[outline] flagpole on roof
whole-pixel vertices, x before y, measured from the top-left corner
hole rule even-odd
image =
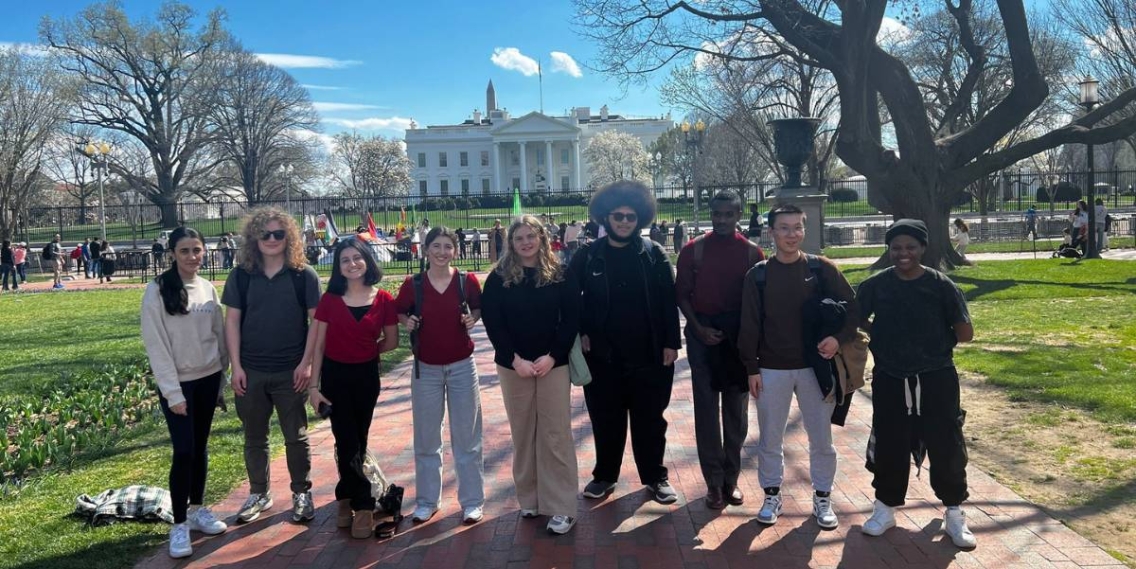
[[[540,99],[540,113],[543,114],[543,89],[542,68],[541,63],[538,59],[538,76]]]

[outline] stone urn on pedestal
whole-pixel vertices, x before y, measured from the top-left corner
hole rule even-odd
[[[785,167],[785,181],[776,198],[778,204],[791,203],[797,206],[805,212],[806,220],[806,233],[802,249],[813,254],[819,253],[823,245],[823,212],[827,196],[820,193],[816,187],[804,186],[801,181],[803,167],[813,155],[815,151],[815,135],[820,123],[818,118],[802,117],[798,118],[777,119],[767,122],[773,131],[776,159]]]

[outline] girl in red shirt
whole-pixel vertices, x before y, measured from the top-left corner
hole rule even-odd
[[[332,430],[335,439],[339,481],[334,492],[338,503],[337,527],[351,527],[351,537],[362,539],[372,536],[374,526],[373,511],[376,506],[369,481],[362,470],[367,450],[367,437],[380,388],[379,355],[398,347],[397,315],[391,294],[374,286],[382,279],[382,272],[368,246],[359,239],[347,239],[335,247],[332,276],[315,312],[316,342],[311,375],[318,385],[309,390],[310,404],[323,415],[330,415]]]
[[[415,371],[411,386],[416,476],[416,507],[411,520],[421,523],[433,517],[439,509],[442,486],[442,444],[441,431],[444,412],[448,403],[451,446],[458,480],[458,497],[465,523],[476,523],[483,518],[484,496],[482,440],[482,414],[477,371],[472,355],[474,346],[469,331],[480,317],[481,310],[479,282],[473,274],[460,275],[451,265],[460,242],[455,233],[442,225],[428,231],[423,244],[429,267],[423,274],[406,278],[400,290],[397,302],[400,322],[410,331],[418,333]],[[416,278],[419,283],[422,307],[416,307]]]

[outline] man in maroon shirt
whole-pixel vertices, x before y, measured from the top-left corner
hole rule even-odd
[[[692,377],[696,442],[701,469],[708,488],[706,499],[708,508],[717,510],[744,503],[744,495],[737,486],[741,463],[741,449],[748,432],[748,388],[745,369],[736,350],[744,278],[749,268],[765,257],[763,251],[735,229],[742,214],[742,202],[735,193],[727,191],[716,194],[709,202],[713,231],[697,237],[682,247],[677,263],[676,293],[678,306],[686,317],[687,354]]]

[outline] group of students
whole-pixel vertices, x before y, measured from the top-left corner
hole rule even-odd
[[[665,464],[666,418],[681,341],[679,312],[686,314],[686,340],[692,375],[698,455],[712,510],[745,503],[738,481],[748,426],[748,398],[756,398],[760,431],[758,473],[765,496],[757,522],[775,524],[782,507],[783,438],[794,392],[808,436],[815,519],[825,529],[838,526],[831,499],[837,465],[830,422],[841,422],[848,403],[827,363],[860,327],[870,329],[876,362],[873,431],[868,454],[878,501],[863,531],[876,536],[895,525],[894,508],[904,502],[913,441],[921,442],[931,460],[931,485],[947,507],[945,529],[961,548],[976,544],[959,507],[966,496],[966,453],[952,347],[973,336],[965,301],[949,278],[919,263],[929,237],[922,221],[900,220],[886,232],[893,267],[866,280],[857,296],[831,261],[803,253],[805,215],[793,205],[780,205],[768,214],[777,254],[770,259],[737,229],[743,202],[727,191],[710,200],[713,230],[682,246],[675,273],[663,246],[640,235],[656,215],[652,191],[639,182],[618,181],[594,193],[588,210],[605,235],[580,248],[567,265],[552,251],[550,229],[536,217],[523,214],[503,229],[497,262],[484,282],[451,266],[459,251],[459,236],[445,227],[432,228],[423,241],[428,268],[404,281],[396,298],[376,287],[383,274],[368,246],[354,239],[336,244],[330,282],[321,298],[317,273],[304,263],[302,238],[294,220],[278,208],[255,209],[245,220],[239,265],[231,272],[222,296],[197,273],[206,250],[202,235],[181,227],[170,236],[171,267],[149,285],[142,302],[142,330],[175,450],[169,478],[175,519],[168,550],[173,558],[192,555],[190,530],[216,535],[227,528],[203,504],[209,430],[224,371],[231,366],[237,412],[243,423],[250,494],[236,518],[249,522],[274,505],[269,485],[268,423],[275,410],[284,435],[294,522],[313,519],[306,403],[330,418],[337,458],[337,524],[359,539],[373,535],[375,501],[364,470],[368,432],[380,390],[379,356],[397,346],[400,326],[408,330],[415,358],[411,383],[415,465],[414,523],[430,520],[441,509],[442,423],[447,410],[463,522],[476,524],[485,514],[481,392],[470,331],[481,318],[490,341],[512,438],[515,493],[523,518],[546,516],[549,533],[567,534],[577,521],[578,464],[571,424],[571,383],[580,376],[595,444],[595,463],[582,495],[589,499],[604,499],[618,486],[628,429],[638,478],[653,499],[666,505],[678,501]],[[820,298],[841,308],[838,323],[822,315]]]

